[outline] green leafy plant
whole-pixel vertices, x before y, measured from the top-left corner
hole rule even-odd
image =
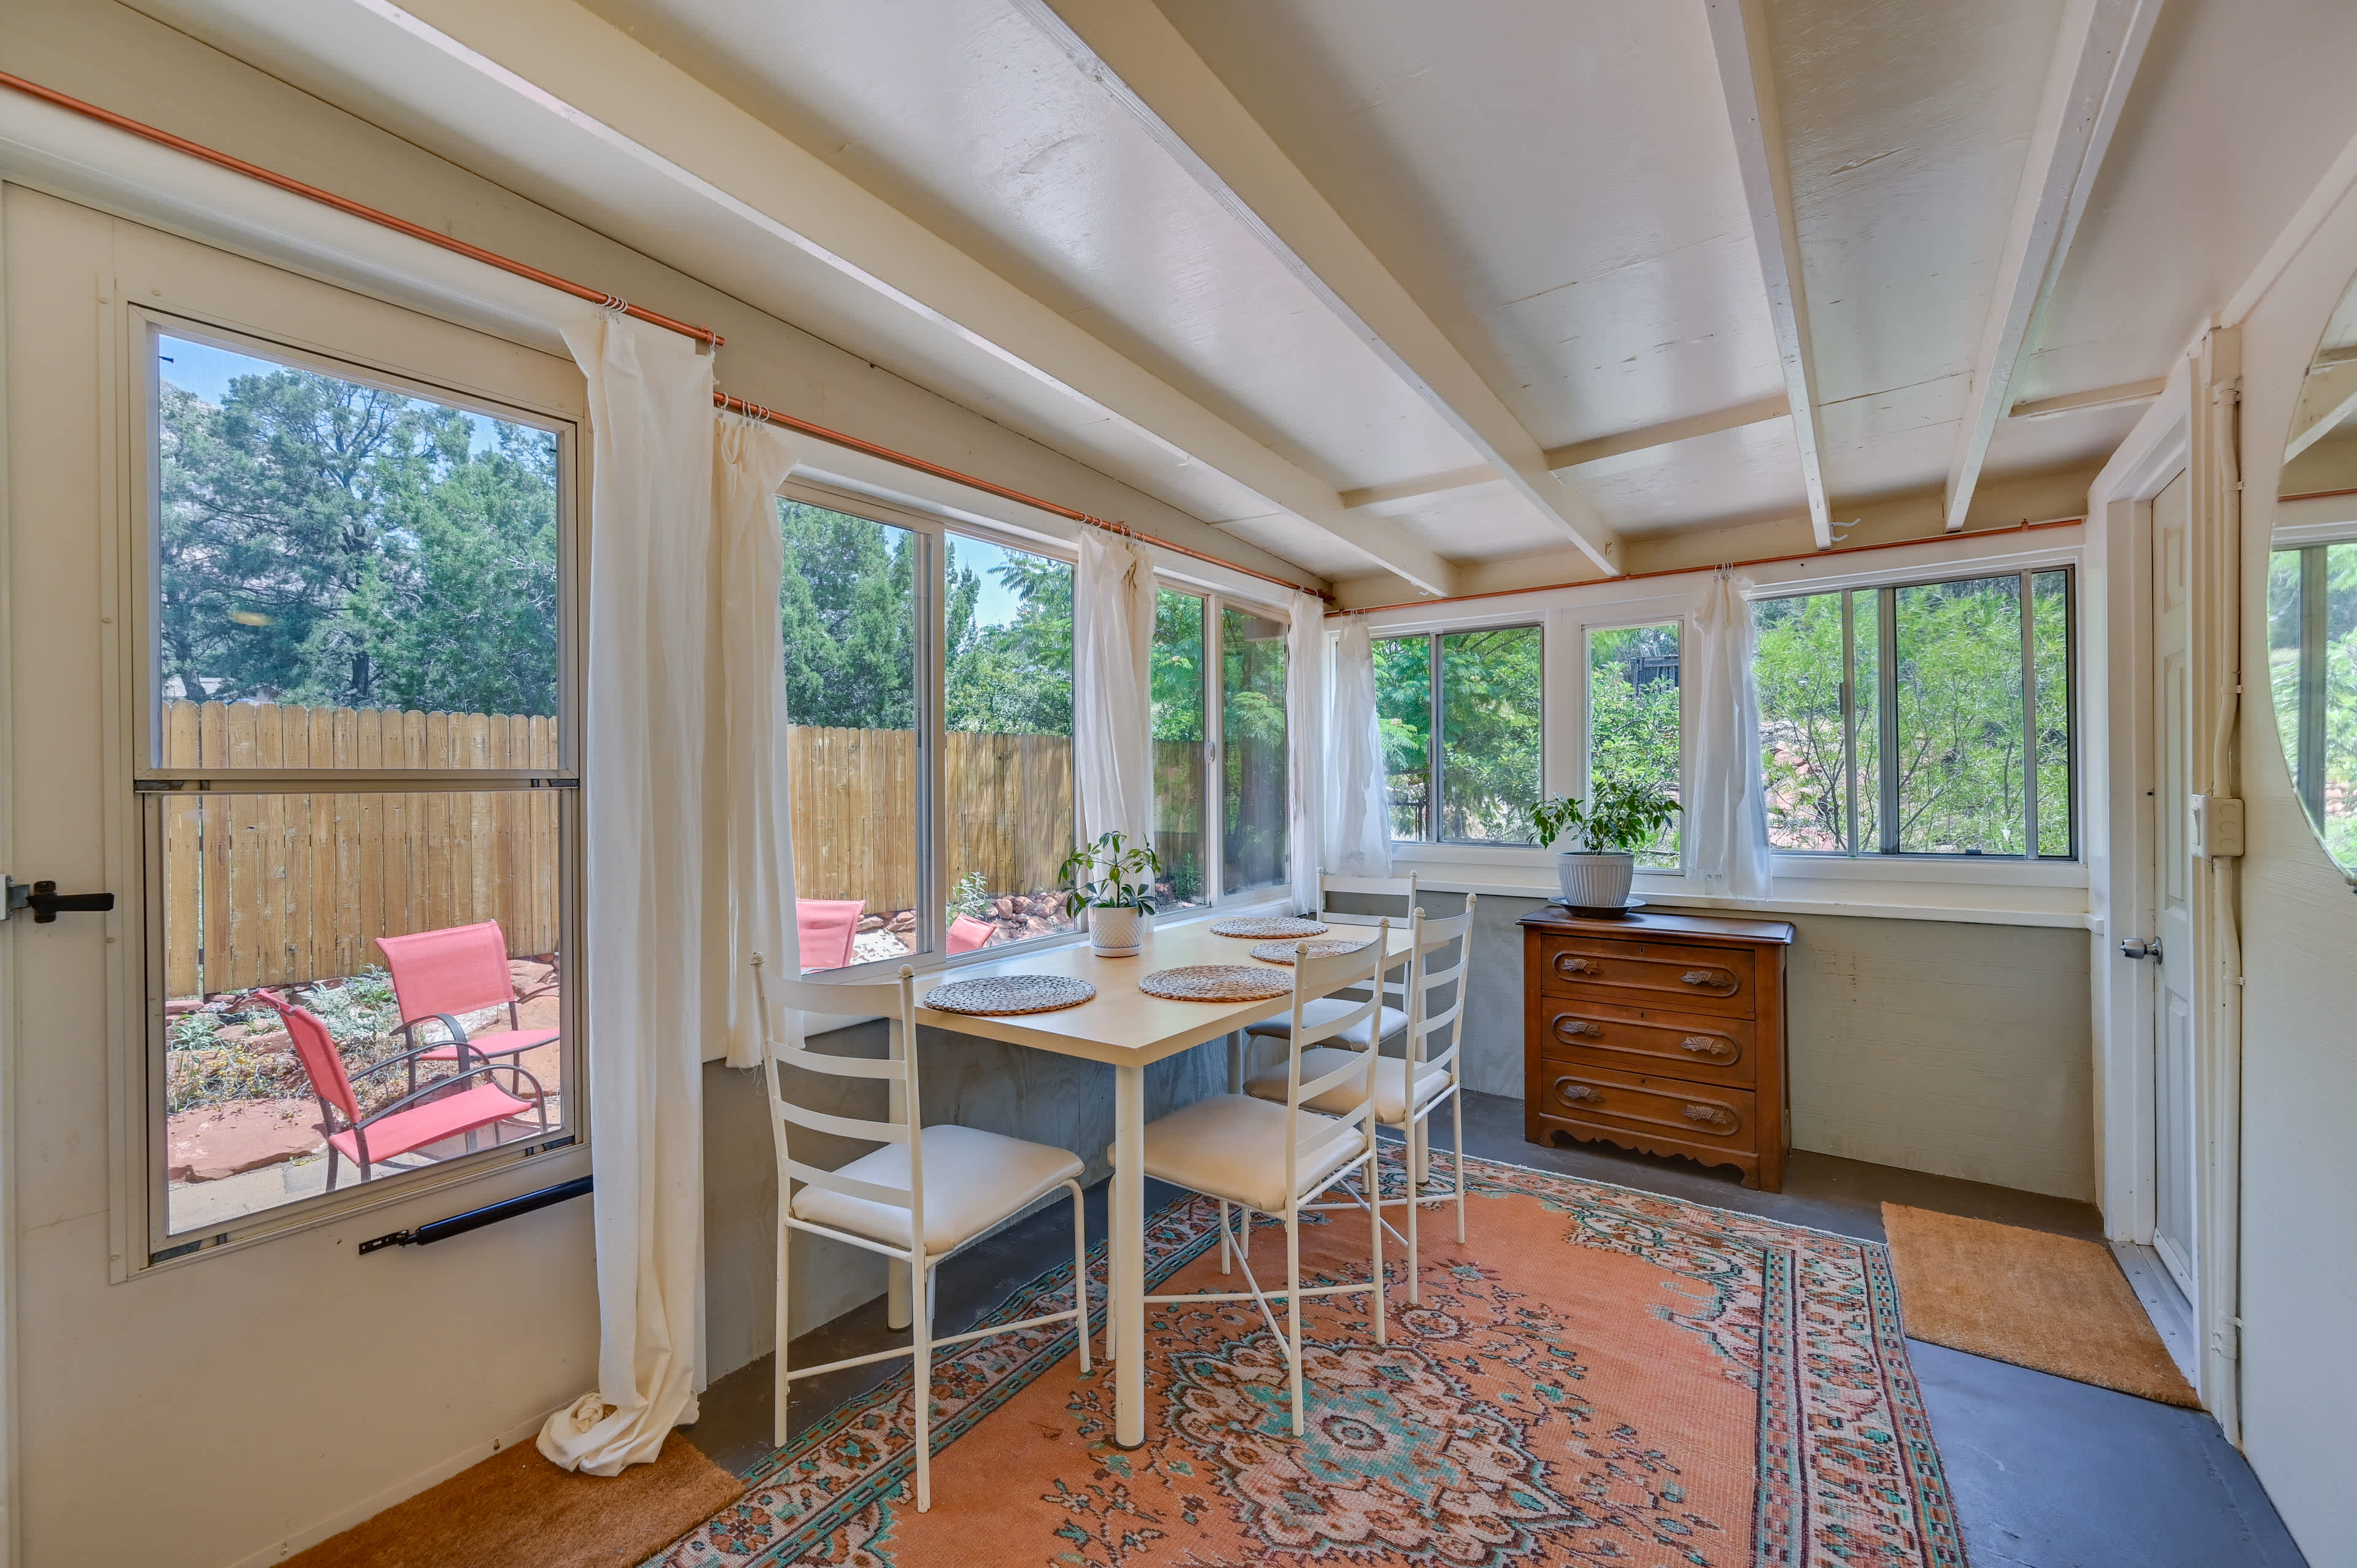
[[[1108,831],[1092,843],[1075,850],[1060,869],[1058,877],[1071,888],[1063,901],[1067,917],[1076,918],[1086,908],[1134,908],[1145,913],[1153,913],[1154,878],[1165,873],[1163,863],[1150,845],[1132,845],[1121,832]]]
[[[993,902],[986,875],[979,871],[970,871],[957,879],[946,906],[947,916],[952,920],[961,917],[984,918],[991,912]]]
[[[1638,781],[1598,780],[1585,801],[1570,795],[1534,802],[1526,811],[1537,843],[1550,844],[1569,834],[1577,853],[1599,854],[1640,851],[1653,843],[1682,808],[1679,801],[1656,786]]]

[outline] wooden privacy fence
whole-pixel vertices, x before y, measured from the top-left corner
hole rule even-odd
[[[468,790],[455,779],[451,789],[412,791],[171,795],[162,800],[167,994],[183,996],[350,976],[382,961],[375,937],[498,919],[514,956],[553,953],[561,943],[556,799],[547,790]],[[549,768],[557,766],[555,720],[546,717],[175,701],[165,704],[163,765],[171,768]],[[798,884],[806,897],[862,898],[873,913],[913,908],[917,897],[916,754],[913,731],[790,726],[789,753]],[[1051,889],[1075,839],[1071,743],[1064,736],[950,732],[943,753],[950,878],[978,871],[994,895]]]
[[[805,897],[863,899],[871,912],[884,913],[914,908],[918,881],[915,732],[791,725],[789,751],[797,885]],[[1071,742],[1055,736],[951,732],[944,736],[943,770],[951,881],[978,871],[994,895],[1051,889],[1074,842]]]
[[[556,798],[545,789],[466,790],[459,779],[446,790],[171,795],[161,801],[167,994],[180,996],[350,976],[382,961],[373,938],[498,919],[513,955],[552,953],[561,945]],[[173,768],[551,768],[558,764],[554,718],[248,703],[172,702],[165,704],[163,766]]]

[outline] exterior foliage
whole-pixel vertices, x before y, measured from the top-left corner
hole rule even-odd
[[[556,712],[556,439],[552,434],[304,371],[283,367],[233,378],[218,405],[166,381],[161,390],[158,661],[167,696],[544,715]]]

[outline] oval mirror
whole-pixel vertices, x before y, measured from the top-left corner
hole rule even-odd
[[[2282,742],[2295,788],[2322,846],[2344,874],[2357,880],[2357,282],[2352,282],[2328,322],[2298,399],[2279,481],[2268,576],[2269,682]]]

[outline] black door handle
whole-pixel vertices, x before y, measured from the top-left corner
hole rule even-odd
[[[35,923],[54,923],[59,912],[110,912],[115,908],[115,895],[108,892],[65,895],[58,893],[55,880],[38,880],[27,886],[10,879],[6,883],[6,902],[8,909],[31,908]]]

